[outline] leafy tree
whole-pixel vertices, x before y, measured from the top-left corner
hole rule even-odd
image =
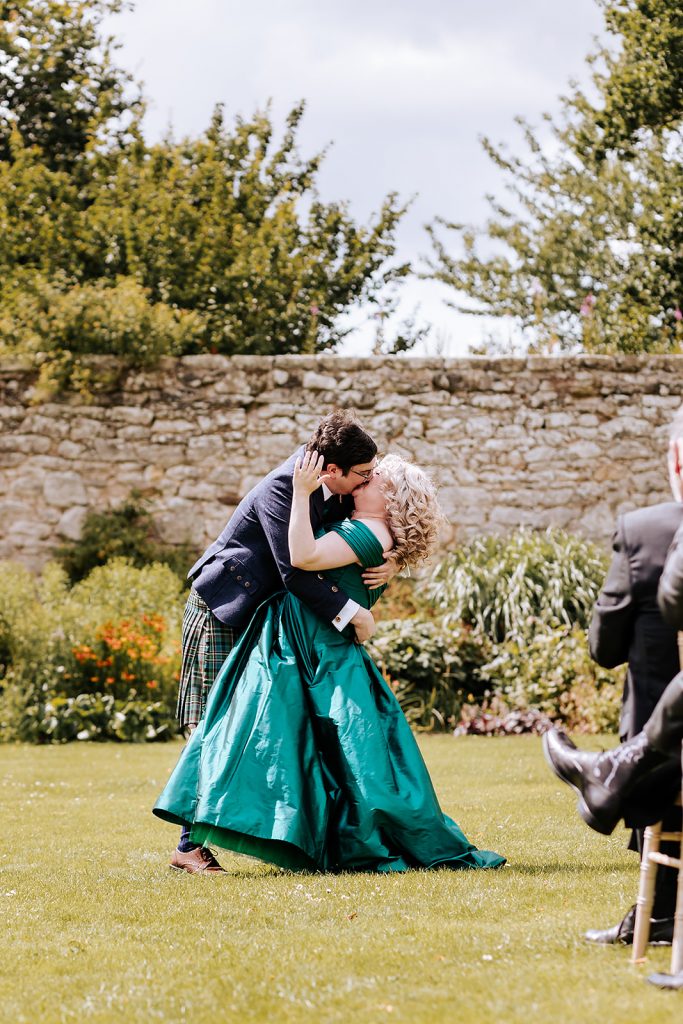
[[[136,363],[161,355],[200,352],[268,354],[333,350],[345,334],[339,317],[355,304],[369,302],[381,306],[386,285],[401,280],[411,268],[392,264],[396,226],[407,207],[391,193],[367,226],[356,224],[345,202],[322,203],[315,188],[324,151],[306,159],[298,153],[297,133],[304,110],[303,102],[290,112],[281,138],[277,138],[269,109],[227,126],[220,105],[203,136],[175,141],[171,136],[152,146],[145,142],[139,122],[144,107],[129,75],[114,64],[115,40],[101,35],[103,18],[126,7],[126,0],[32,0],[1,5],[0,168],[0,349],[41,361],[48,381],[84,380],[78,361],[87,352],[119,354]],[[394,347],[407,349],[425,332],[406,322]],[[115,315],[121,299],[127,300],[125,315]]]
[[[683,340],[683,216],[682,67],[683,11],[678,0],[601,0],[609,31],[619,35],[621,46],[615,53],[603,47],[593,58],[592,97],[574,87],[558,120],[550,123],[553,146],[544,149],[533,129],[521,119],[527,153],[518,158],[484,140],[486,151],[504,174],[511,204],[489,198],[492,213],[483,230],[439,220],[429,228],[434,248],[430,275],[453,286],[468,299],[452,304],[463,311],[514,318],[538,349],[573,348],[604,352],[679,351]],[[462,245],[461,255],[452,256],[442,237],[442,229],[456,232]]]
[[[135,147],[124,153],[114,167],[104,166],[104,177],[93,182],[93,201],[85,217],[90,269],[99,276],[133,275],[150,291],[151,300],[201,313],[208,327],[203,343],[218,352],[259,354],[320,351],[331,348],[343,337],[338,316],[355,303],[376,298],[387,283],[407,274],[408,266],[389,267],[395,229],[406,207],[392,194],[385,200],[373,224],[364,229],[353,221],[344,202],[323,203],[316,194],[315,180],[324,153],[303,160],[297,150],[296,133],[305,108],[302,103],[290,112],[282,140],[275,140],[272,119],[267,111],[226,128],[221,107],[217,108],[205,136],[176,143],[170,139],[149,148]]]
[[[101,37],[102,19],[126,6],[125,0],[23,0],[0,5],[0,160],[12,159],[12,136],[15,132],[26,147],[39,146],[42,160],[49,169],[72,171],[81,157],[95,147],[122,141],[142,112],[140,99],[129,95],[133,78],[113,63],[113,52],[117,47],[112,37]]]
[[[623,148],[641,128],[678,130],[683,108],[683,11],[680,0],[622,0],[615,2],[600,1],[604,8],[607,27],[612,34],[620,38],[621,47],[615,55],[604,48],[599,53],[605,67],[596,73],[604,106],[595,113],[596,122],[604,134],[605,147]]]

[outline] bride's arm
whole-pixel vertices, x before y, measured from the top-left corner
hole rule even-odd
[[[316,540],[313,533],[310,518],[309,496],[321,485],[325,478],[320,476],[324,460],[315,453],[305,453],[303,460],[297,459],[293,476],[293,498],[288,537],[290,552],[290,560],[293,567],[306,570],[320,570],[336,568],[358,562],[359,560],[353,550],[341,536],[334,532]]]

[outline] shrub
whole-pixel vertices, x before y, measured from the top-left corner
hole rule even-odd
[[[133,699],[117,700],[113,695],[98,693],[80,694],[74,697],[54,696],[32,702],[26,706],[16,728],[16,739],[37,743],[62,743],[71,741],[114,740],[129,742],[151,742],[171,739],[177,733],[177,725],[168,707],[162,701],[148,702]]]
[[[154,691],[155,695],[171,703],[175,691],[178,645],[169,650],[167,623],[162,616],[143,614],[138,620],[127,619],[116,622],[107,622],[96,628],[93,644],[81,643],[74,646],[71,653],[79,669],[61,673],[60,684],[64,693],[78,694],[102,691],[120,699],[126,699],[129,695]]]
[[[559,530],[550,529],[543,532],[521,529],[506,537],[493,536],[478,538],[447,555],[433,572],[428,591],[432,599],[449,621],[462,621],[480,630],[497,644],[512,636],[522,640],[534,629],[537,622],[577,625],[586,628],[607,569],[607,555],[597,546]]]
[[[180,658],[178,641],[183,602],[181,581],[167,566],[153,565],[139,569],[119,558],[93,570],[87,578],[70,588],[64,570],[54,563],[46,567],[39,581],[9,562],[0,565],[7,584],[0,593],[0,626],[5,660],[0,671],[0,739],[35,738],[43,742],[55,739],[98,737],[164,738],[173,721]]]
[[[198,312],[176,309],[162,302],[150,302],[150,292],[131,277],[120,277],[113,281],[102,279],[82,284],[58,275],[49,280],[33,271],[17,276],[13,287],[3,289],[0,319],[0,351],[12,355],[25,355],[41,368],[35,397],[42,398],[64,387],[72,387],[86,397],[94,391],[112,386],[117,381],[86,357],[91,353],[117,356],[122,360],[116,375],[131,366],[152,366],[161,356],[178,354],[197,344],[205,329],[204,319]]]
[[[200,553],[190,544],[168,545],[160,541],[153,518],[139,494],[134,491],[128,499],[118,507],[103,511],[90,510],[85,518],[80,538],[62,545],[54,551],[55,558],[63,566],[72,582],[77,582],[89,574],[92,569],[117,557],[124,557],[133,565],[140,568],[152,562],[167,564],[184,582],[188,570]]]
[[[574,731],[594,733],[617,730],[626,668],[606,671],[591,659],[585,631],[578,625],[552,628],[537,622],[535,631],[526,642],[510,639],[497,647],[493,659],[481,669],[481,678],[488,683],[490,691],[500,695],[508,706],[518,709],[534,708]]]
[[[379,623],[375,635],[366,647],[389,682],[409,722],[417,729],[424,730],[452,727],[464,700],[472,698],[481,688],[480,670],[490,656],[489,646],[484,638],[462,625],[450,625],[413,618]]]
[[[0,560],[0,575],[4,583],[0,589],[0,680],[4,675],[10,666],[28,655],[45,641],[45,631],[50,625],[41,620],[41,607],[38,582],[24,566]]]
[[[381,623],[371,647],[411,721],[421,728],[460,720],[460,729],[489,734],[541,729],[551,719],[575,731],[599,732],[617,729],[625,670],[607,671],[595,664],[590,657],[585,630],[607,569],[608,558],[597,546],[556,529],[538,533],[523,528],[506,537],[480,537],[444,557],[425,587],[435,604],[436,618],[420,614],[402,623]],[[477,655],[464,658],[464,671],[450,661],[454,653],[461,659],[467,649]]]
[[[546,731],[553,724],[548,716],[534,708],[518,709],[510,709],[501,698],[495,696],[486,700],[480,705],[464,705],[461,711],[460,719],[454,731],[454,736],[467,735],[497,736],[504,735],[518,735],[526,733],[540,734]]]
[[[383,622],[417,617],[427,619],[434,617],[434,605],[425,594],[424,581],[417,576],[405,577],[398,576],[393,579],[380,600],[372,609],[375,620]]]

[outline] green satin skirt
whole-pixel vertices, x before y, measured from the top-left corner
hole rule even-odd
[[[240,852],[292,870],[331,871],[403,871],[413,868],[486,868],[502,866],[506,859],[495,853],[475,849],[452,819],[442,813],[417,743],[397,701],[365,649],[318,618],[291,594],[280,594],[262,605],[222,668],[210,692],[205,716],[193,733],[153,811],[166,821],[191,825],[192,840]]]

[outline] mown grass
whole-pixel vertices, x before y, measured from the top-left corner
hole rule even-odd
[[[222,855],[228,876],[201,879],[171,872],[166,865],[177,831],[154,818],[149,810],[180,750],[179,744],[151,746],[0,747],[2,846],[0,854],[0,917],[5,925],[0,1000],[3,1020],[19,1022],[85,1021],[300,1022],[456,1022],[484,1024],[582,1024],[634,1019],[643,1024],[681,1019],[682,994],[657,991],[643,981],[650,969],[668,969],[668,950],[653,949],[648,967],[632,968],[625,948],[589,948],[580,937],[587,927],[612,924],[633,900],[637,883],[636,858],[625,850],[625,832],[606,839],[589,831],[575,814],[572,794],[547,771],[536,737],[500,739],[433,737],[420,741],[442,803],[478,845],[505,853],[510,865],[499,872],[417,872],[392,876],[307,876],[288,874],[236,856]]]

